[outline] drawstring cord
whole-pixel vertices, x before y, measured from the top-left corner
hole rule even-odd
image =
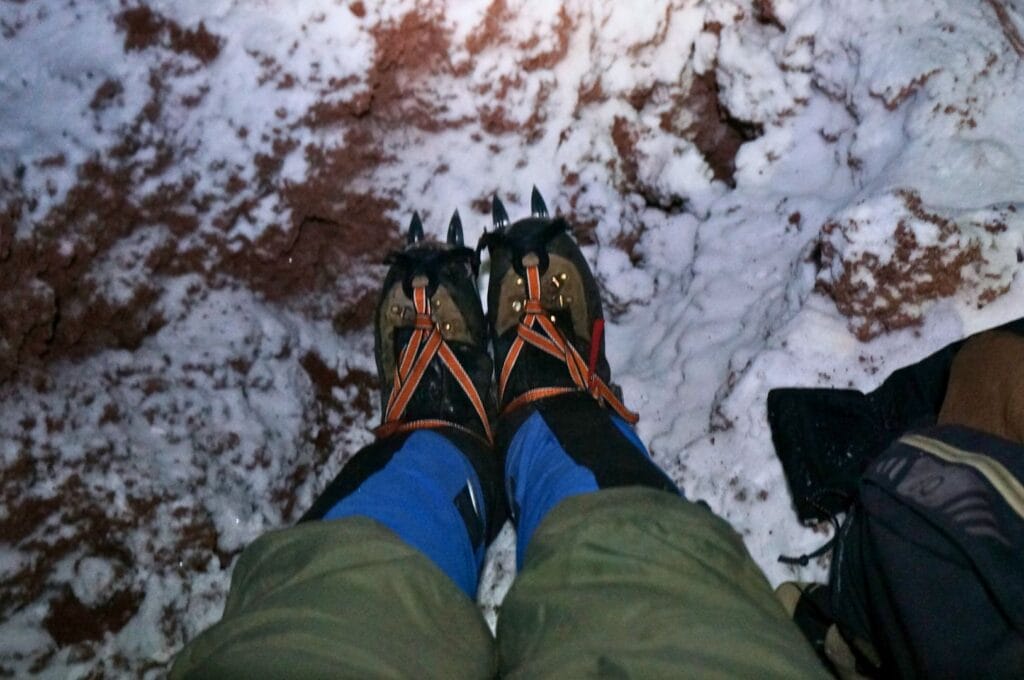
[[[784,564],[805,567],[814,559],[832,550],[838,539],[841,526],[835,514],[825,509],[817,500],[829,494],[839,496],[847,499],[849,495],[836,489],[827,488],[818,491],[808,499],[807,503],[827,516],[834,529],[833,534],[827,542],[812,552],[797,556],[779,555],[778,562]]]

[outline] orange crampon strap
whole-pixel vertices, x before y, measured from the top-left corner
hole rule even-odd
[[[595,320],[591,341],[592,345],[590,362],[586,361],[564,335],[546,315],[540,301],[541,288],[539,271],[537,265],[526,266],[527,298],[524,309],[525,314],[518,327],[518,333],[504,361],[498,383],[498,403],[500,404],[510,377],[523,348],[528,344],[564,362],[576,387],[551,387],[528,390],[513,400],[502,411],[507,413],[524,405],[544,398],[573,392],[586,391],[601,403],[606,404],[630,424],[635,424],[640,417],[622,403],[610,388],[596,373],[597,358],[603,331],[603,319]]]
[[[493,436],[484,404],[470,377],[444,338],[436,324],[430,317],[430,302],[424,286],[417,286],[412,290],[416,314],[414,330],[409,342],[403,350],[395,369],[393,385],[385,410],[382,424],[374,432],[380,438],[412,430],[444,427],[453,427],[476,436],[480,435],[466,427],[440,419],[425,419],[403,422],[402,418],[409,403],[433,359],[438,356],[456,380],[472,404],[483,426],[487,442],[493,444]]]

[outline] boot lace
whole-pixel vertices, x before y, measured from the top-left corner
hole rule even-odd
[[[517,334],[504,361],[498,381],[498,403],[501,404],[509,380],[524,347],[528,345],[540,350],[565,363],[575,387],[544,387],[531,389],[518,396],[502,409],[502,413],[507,413],[538,400],[567,393],[583,391],[588,393],[600,403],[608,406],[630,424],[635,424],[639,418],[638,414],[629,410],[596,372],[604,326],[603,319],[595,319],[592,330],[589,361],[585,359],[546,314],[541,302],[541,290],[539,265],[524,263],[527,287],[527,299],[524,306],[524,315],[518,325]]]
[[[487,443],[493,444],[493,435],[483,402],[472,380],[444,338],[440,329],[431,317],[431,308],[425,281],[413,281],[413,300],[416,314],[413,333],[408,343],[402,351],[395,369],[393,386],[384,413],[383,422],[375,431],[376,436],[382,438],[398,433],[421,429],[444,427],[454,427],[479,438],[479,434],[464,426],[441,419],[422,419],[411,421],[403,420],[406,409],[432,361],[438,357],[457,382],[471,403],[482,425]]]

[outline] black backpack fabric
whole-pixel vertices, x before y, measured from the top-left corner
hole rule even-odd
[[[872,393],[841,389],[787,388],[772,390],[768,397],[768,420],[799,519],[821,521],[846,513],[845,522],[830,543],[834,547],[829,585],[806,588],[795,610],[809,625],[802,628],[833,672],[840,672],[826,652],[826,634],[834,624],[849,648],[858,673],[871,677],[1024,678],[1024,447],[969,428],[934,425],[945,398],[952,364],[966,338],[894,373]],[[1024,317],[998,328],[1024,337]],[[780,560],[799,563],[828,549],[828,544],[811,555]],[[847,657],[842,668],[852,670]]]
[[[831,613],[842,634],[854,649],[873,648],[874,653],[858,659],[858,670],[875,677],[978,678],[1024,678],[1024,446],[959,426],[940,426],[902,436],[867,468],[859,485],[857,500],[839,535],[831,567],[829,594]]]
[[[915,364],[896,371],[877,389],[867,394],[855,390],[819,388],[778,388],[768,392],[767,415],[776,452],[782,464],[797,513],[802,521],[821,521],[846,511],[856,496],[861,475],[870,463],[907,430],[933,425],[943,403],[952,363],[966,339],[951,344]],[[999,328],[1024,336],[1024,317]]]

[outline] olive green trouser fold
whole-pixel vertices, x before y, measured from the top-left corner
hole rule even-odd
[[[506,598],[498,623],[499,660],[504,677],[622,677],[779,678],[828,677],[812,650],[787,615],[738,536],[727,523],[703,507],[660,491],[628,487],[573,497],[558,505],[539,527],[528,548],[524,568]]]
[[[495,664],[491,634],[477,607],[438,567],[384,526],[364,517],[304,524],[263,535],[244,551],[235,569],[222,620],[187,645],[174,662],[171,678],[366,678],[389,677],[452,678],[494,676]]]
[[[828,677],[731,527],[706,509],[661,491],[629,487],[569,498],[553,509],[532,538],[524,568],[505,600],[499,618],[497,651],[502,677],[544,677]],[[264,536],[248,549],[237,566],[223,621],[192,642],[179,657],[171,677],[414,677],[484,678],[496,675],[495,646],[478,610],[433,563],[371,520],[347,520],[308,524]]]

